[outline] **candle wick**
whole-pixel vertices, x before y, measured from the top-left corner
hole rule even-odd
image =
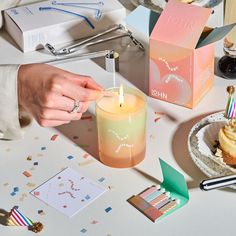
[[[120,102],[120,107],[122,107],[122,104]]]

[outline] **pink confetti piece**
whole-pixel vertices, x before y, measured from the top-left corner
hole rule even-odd
[[[89,155],[90,154],[86,153],[83,155],[83,159],[84,157],[85,159],[89,157]]]
[[[40,192],[38,191],[34,191],[34,193],[32,193],[36,196],[39,196],[40,194]]]
[[[89,223],[93,224],[97,224],[99,222],[97,220],[93,220]]]
[[[57,139],[58,135],[59,134],[55,134],[51,137],[51,141],[55,141]]]

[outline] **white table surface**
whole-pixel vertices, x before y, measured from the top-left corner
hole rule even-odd
[[[56,128],[41,128],[34,122],[25,131],[24,139],[16,141],[0,141],[0,209],[9,210],[17,204],[22,212],[34,221],[41,221],[44,225],[44,230],[38,235],[47,236],[75,236],[79,235],[106,236],[160,235],[164,236],[215,235],[235,235],[234,223],[236,216],[236,195],[235,191],[228,189],[203,192],[198,187],[201,180],[207,177],[195,166],[190,157],[187,146],[187,136],[192,126],[203,117],[211,113],[224,109],[227,97],[225,90],[226,86],[236,82],[226,80],[215,75],[214,86],[193,110],[153,99],[148,97],[147,134],[147,148],[145,160],[134,168],[122,169],[111,168],[104,165],[97,160],[97,153],[96,128],[94,116],[94,105],[90,107],[89,111],[93,117],[93,121],[83,120]],[[102,177],[106,178],[102,185],[112,188],[108,192],[70,219],[56,210],[29,194],[32,189],[27,186],[28,182],[39,185],[57,173],[63,168],[68,166],[97,181]],[[137,194],[149,186],[159,183],[162,179],[158,158],[159,156],[182,173],[186,178],[189,190],[190,200],[184,207],[159,222],[153,223],[126,201],[131,196]],[[117,79],[128,85],[131,83],[144,90],[147,88],[148,78],[144,78],[144,54],[133,47],[124,47],[119,40],[105,45],[100,45],[99,49],[115,48],[120,54],[120,71],[117,75]],[[23,63],[43,60],[51,57],[41,51],[24,54],[17,49],[14,44],[5,33],[1,31],[0,38],[0,63]],[[72,62],[60,65],[60,67],[76,73],[87,74],[91,75],[95,80],[106,88],[112,86],[112,75],[104,70],[99,64],[103,65],[103,59]],[[34,234],[21,227],[8,227],[0,225],[0,236],[25,236]],[[222,21],[222,3],[214,9],[218,15],[212,15],[210,25],[220,25]],[[222,54],[222,41],[216,44],[216,62]],[[155,124],[155,111],[167,113]],[[21,190],[13,198],[10,194],[15,186]],[[21,173],[26,170],[32,172],[32,177],[27,178]],[[59,134],[58,138],[53,143],[50,139],[53,134]],[[33,170],[31,169],[35,160],[40,164]],[[92,154],[86,159],[82,158],[86,152]],[[32,162],[25,160],[30,154],[33,158]],[[106,213],[104,208],[112,207],[112,211]],[[45,215],[39,215],[37,210],[43,210]],[[70,155],[75,156],[71,161],[66,158]],[[84,228],[88,231],[85,234],[79,231]],[[97,225],[90,223],[94,220],[98,221]],[[21,199],[22,194],[26,194],[25,200]],[[131,5],[127,3],[127,8],[132,9]],[[75,140],[73,136],[80,137]],[[46,150],[40,150],[45,146]],[[8,182],[8,186],[3,185]]]

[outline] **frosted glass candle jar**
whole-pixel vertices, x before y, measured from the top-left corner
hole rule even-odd
[[[124,88],[123,104],[120,107],[118,92],[119,94],[119,88],[112,88],[107,91],[114,92],[115,96],[105,96],[98,100],[96,104],[96,110],[98,137],[99,156],[101,161],[106,165],[113,167],[123,168],[124,167],[130,167],[134,166],[143,160],[145,156],[146,144],[146,98],[144,94],[136,89],[128,88]]]

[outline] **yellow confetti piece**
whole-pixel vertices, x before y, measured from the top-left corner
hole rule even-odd
[[[5,187],[9,186],[9,183],[5,183],[3,184],[4,186]]]
[[[94,160],[89,160],[82,162],[78,163],[79,166],[86,166],[94,162]]]
[[[28,182],[27,185],[29,188],[33,188],[37,185],[36,184]]]
[[[27,158],[28,161],[31,161],[32,160],[32,156],[30,154]]]

